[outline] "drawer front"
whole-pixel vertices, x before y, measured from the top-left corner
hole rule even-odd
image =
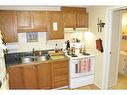
[[[53,73],[54,77],[56,76],[67,75],[68,75],[68,68],[61,68],[59,69],[54,69],[54,75]]]
[[[54,69],[61,68],[68,67],[68,61],[60,61],[62,62],[57,62],[53,63],[53,67]]]
[[[63,81],[64,80],[68,80],[68,75],[64,75],[60,76],[54,77],[54,82]]]
[[[64,80],[62,81],[54,82],[54,88],[63,87],[64,86],[68,86],[69,82],[68,84],[68,80]]]

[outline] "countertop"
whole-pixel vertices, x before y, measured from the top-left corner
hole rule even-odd
[[[34,61],[30,63],[21,63],[13,64],[9,66],[8,65],[8,69],[10,67],[16,67],[30,65],[35,65],[45,63],[51,63],[60,61],[64,61],[69,60],[69,58],[65,56],[64,58],[58,59],[51,59],[44,61]]]
[[[84,55],[80,54],[80,55],[77,56],[79,57],[72,57],[68,55],[65,55],[71,59],[75,59],[86,58],[92,57],[96,56],[92,54],[88,55]]]

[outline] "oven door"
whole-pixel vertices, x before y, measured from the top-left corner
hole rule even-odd
[[[90,66],[90,70],[87,72],[86,72],[82,73],[84,72],[80,73],[79,70],[79,64],[83,59],[84,58],[80,59],[74,59],[70,60],[70,78],[76,78],[84,76],[90,75],[94,73],[94,61],[93,63],[94,59],[93,61],[91,57],[90,59],[91,61]]]

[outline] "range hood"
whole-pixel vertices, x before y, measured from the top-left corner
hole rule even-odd
[[[88,31],[88,28],[64,28],[64,32],[83,32]]]

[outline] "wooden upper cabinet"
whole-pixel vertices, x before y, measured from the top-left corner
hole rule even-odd
[[[40,64],[38,64],[37,67],[37,72],[38,84],[38,88],[41,89],[51,89],[52,85],[52,83],[51,80],[52,82],[51,77],[51,64],[49,63],[44,64],[46,63],[42,64],[44,63]]]
[[[16,29],[16,12],[14,11],[0,11],[0,29],[3,35],[4,39],[5,42],[8,43],[13,42],[17,42],[18,41],[18,37]]]
[[[17,21],[17,29],[28,29],[32,28],[32,24],[30,23],[32,23],[31,16],[31,12],[29,11],[16,11]]]
[[[46,11],[18,11],[16,12],[17,16],[17,31],[20,32],[47,32],[47,20]]]
[[[71,27],[76,28],[76,13],[72,12],[63,12],[64,26],[66,28],[70,28]]]
[[[58,11],[49,11],[47,12],[48,20],[48,40],[59,39],[64,39],[64,30],[63,23],[62,12]]]
[[[83,28],[81,27],[86,28],[88,28],[88,13],[83,12],[79,12],[78,14],[77,12],[77,26],[76,24],[77,28],[81,28],[79,27]]]
[[[33,29],[40,32],[42,31],[43,32],[47,32],[47,20],[46,11],[32,11],[31,13],[31,17],[33,21],[32,20]]]
[[[88,13],[86,13],[86,9],[85,8],[81,8],[69,7],[62,7],[61,9],[63,14],[64,28],[88,28]]]

